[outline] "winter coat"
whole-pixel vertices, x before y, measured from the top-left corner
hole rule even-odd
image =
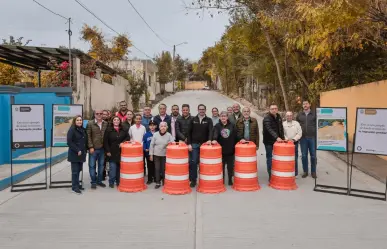
[[[258,122],[255,118],[251,117],[250,116],[249,123],[249,134],[250,138],[249,141],[251,141],[255,143],[258,150],[260,141],[260,136]],[[236,127],[238,136],[238,141],[244,138],[244,134],[245,128],[244,118],[242,117],[243,118],[239,118],[236,123]]]
[[[238,140],[237,137],[237,130],[235,125],[233,124],[228,120],[226,125],[225,125],[220,121],[215,125],[213,135],[213,140],[215,140],[219,143],[222,148],[222,155],[225,156],[234,155],[235,151],[235,146]]]
[[[112,161],[118,163],[120,162],[121,156],[121,149],[119,146],[122,142],[129,141],[130,139],[129,133],[124,129],[123,129],[121,125],[118,132],[113,128],[115,127],[109,127],[109,129],[105,132],[104,141],[104,147],[105,153],[111,153],[111,156],[106,158],[108,161]]]
[[[87,130],[88,144],[88,148],[101,149],[103,146],[103,140],[104,134],[108,126],[108,123],[105,121],[102,122],[102,128],[100,129],[98,125],[95,121],[96,120],[92,120],[87,123],[86,132]]]
[[[154,123],[155,121],[156,127],[156,132],[159,131],[159,126],[162,121],[160,115],[156,115],[153,119]],[[171,133],[171,116],[170,116],[166,114],[165,118],[164,119],[164,123],[165,121],[168,125],[168,128],[167,132]]]
[[[143,114],[141,124],[145,127],[147,132],[150,131],[149,126],[149,122],[152,120],[153,116],[151,114],[150,117],[147,117],[144,115]]]
[[[284,135],[284,131],[283,127],[282,120],[279,114],[276,114],[276,116],[271,115],[273,114],[267,113],[269,114],[266,114],[263,120],[263,143],[266,144],[271,145],[275,143],[278,137],[279,137],[284,140],[285,139]]]
[[[153,135],[154,134],[150,131],[146,132],[146,133],[143,138],[143,146],[144,154],[145,156],[149,156],[149,151],[151,142]],[[147,149],[148,151],[146,151]]]
[[[189,125],[193,118],[190,114],[189,116],[185,117],[181,116],[177,119],[176,126],[176,131],[177,139],[181,141],[185,141],[188,137]]]
[[[85,162],[86,160],[87,148],[87,136],[85,128],[72,125],[69,130],[67,134],[68,154],[68,161],[71,162]],[[80,150],[82,152],[80,156],[77,155]]]
[[[305,138],[315,138],[316,136],[316,128],[317,130],[316,123],[316,116],[314,112],[310,111],[311,112],[307,115],[306,116],[305,112],[302,112],[297,115],[296,122],[297,120],[300,124],[302,129],[302,137]]]
[[[240,111],[237,115],[237,118],[235,118],[235,113],[233,112],[234,113],[228,116],[228,120],[233,124],[236,124],[237,120],[243,117],[242,113]]]
[[[200,121],[199,116],[195,116],[191,121],[189,126],[188,139],[187,144],[200,144],[204,143],[213,139],[213,126],[212,119],[206,116],[203,118],[201,122]]]
[[[130,128],[130,127],[135,124],[134,118],[130,124],[128,121],[129,120],[124,120],[126,121],[122,122],[122,125],[123,129],[127,131],[128,133]]]

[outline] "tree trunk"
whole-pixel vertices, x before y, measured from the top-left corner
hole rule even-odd
[[[273,46],[270,36],[270,35],[267,30],[263,27],[262,30],[265,37],[267,41],[269,48],[274,60],[276,66],[277,72],[278,77],[281,88],[284,101],[285,109],[288,110],[289,110],[289,105],[287,97],[287,94],[285,89],[284,82],[281,70],[276,53]]]

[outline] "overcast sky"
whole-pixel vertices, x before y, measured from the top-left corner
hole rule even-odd
[[[183,4],[184,0],[130,0],[144,18],[158,35],[170,45],[188,42],[188,45],[177,46],[177,51],[182,57],[194,60],[199,59],[203,50],[212,45],[220,38],[228,22],[228,16],[224,14],[218,15],[212,18],[207,15],[200,19],[194,11],[186,11]],[[22,36],[33,41],[28,45],[39,46],[56,47],[62,45],[68,46],[67,26],[62,18],[52,14],[35,3],[31,0],[0,0],[1,11],[0,18],[0,38],[7,38],[11,35],[18,37]],[[129,4],[127,0],[78,0],[119,33],[126,33],[137,47],[151,57],[163,50],[172,51],[172,47],[167,46],[155,36]],[[73,46],[84,51],[88,51],[88,45],[79,38],[80,30],[84,23],[98,26],[109,39],[115,34],[111,31],[84,9],[74,0],[36,0],[42,4],[63,16],[73,18],[72,28],[73,32],[72,41]],[[146,56],[132,48],[131,57],[147,58]],[[191,4],[191,0],[185,0],[186,4]]]

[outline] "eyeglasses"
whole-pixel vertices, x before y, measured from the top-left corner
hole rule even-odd
[[[94,113],[97,115],[102,115],[104,113]]]
[[[207,109],[197,109],[200,111],[205,111]]]

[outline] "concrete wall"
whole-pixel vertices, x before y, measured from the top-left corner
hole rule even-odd
[[[205,81],[189,81],[185,83],[185,90],[199,90],[206,86],[207,84],[207,82]]]
[[[80,74],[79,63],[74,62],[75,69],[74,76],[75,91],[73,93],[74,104],[82,104],[84,107],[84,114],[86,118],[90,118],[94,110],[99,109],[108,109],[110,110],[114,107],[118,107],[120,101],[125,100],[128,104],[128,108],[132,110],[132,105],[131,98],[128,92],[130,90],[128,81],[120,76],[113,77],[112,83],[106,83],[98,79],[93,78]]]
[[[387,80],[375,82],[347,88],[325,92],[321,93],[320,98],[320,107],[347,107],[348,117],[348,126],[349,140],[353,142],[353,135],[355,131],[356,113],[356,107],[362,107],[387,108]],[[387,157],[383,157],[383,158],[387,160]]]

